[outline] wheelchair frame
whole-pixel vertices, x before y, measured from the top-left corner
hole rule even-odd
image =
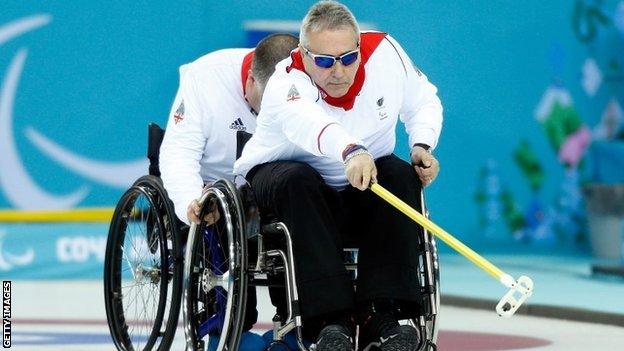
[[[283,222],[275,222],[259,226],[260,219],[255,202],[241,199],[240,193],[251,194],[251,189],[246,182],[237,187],[227,180],[219,180],[205,192],[200,201],[202,205],[201,218],[207,213],[205,203],[214,200],[221,202],[218,207],[230,211],[225,217],[228,238],[229,270],[228,276],[215,274],[210,272],[201,274],[218,278],[213,280],[215,285],[227,283],[231,288],[236,282],[231,280],[232,276],[240,277],[239,285],[269,286],[266,275],[280,273],[284,273],[288,315],[283,322],[276,316],[273,321],[273,344],[280,344],[287,333],[295,330],[298,347],[302,351],[308,351],[303,341],[302,330],[302,317],[300,313],[294,255],[291,234]],[[421,288],[423,294],[422,313],[420,317],[407,321],[420,330],[421,338],[418,350],[437,350],[437,318],[439,303],[439,269],[435,239],[427,231],[423,231],[419,249],[422,253],[419,264]],[[204,344],[199,340],[192,316],[191,308],[193,301],[184,301],[183,308],[187,346],[192,350],[201,350]],[[201,272],[193,264],[195,258],[192,249],[187,249],[185,260],[184,279],[184,295],[185,299],[192,295],[190,282],[194,280],[193,275]],[[236,331],[229,341],[220,336],[217,350],[237,350],[241,330],[240,326],[245,316],[230,316],[227,321],[238,320],[240,324],[227,329],[227,333]],[[286,243],[285,250],[265,250],[264,235],[279,234],[284,236]],[[258,254],[255,262],[247,264],[243,263],[247,257],[241,258],[237,256],[248,251],[247,247],[250,236],[257,240]],[[191,225],[188,248],[195,248],[197,240],[204,238],[201,225]],[[358,262],[346,263],[346,269],[354,270]],[[421,191],[422,211],[427,214],[424,205],[424,196]],[[346,248],[346,251],[353,253],[357,256],[357,249]],[[242,230],[234,230],[235,222],[242,226]],[[245,294],[245,288],[238,288],[235,290]],[[244,314],[244,307],[236,310]],[[239,297],[240,301],[244,301],[245,297]]]
[[[261,225],[260,218],[250,187],[244,182],[236,186],[228,180],[219,180],[202,195],[200,219],[209,211],[207,204],[216,202],[224,215],[226,234],[217,239],[205,235],[206,223],[191,226],[184,259],[181,238],[183,230],[159,178],[159,149],[164,132],[157,124],[149,124],[148,155],[150,162],[149,176],[141,177],[121,198],[114,213],[109,232],[104,270],[104,285],[107,317],[110,331],[118,350],[168,350],[175,334],[180,307],[182,303],[187,350],[204,350],[204,331],[192,314],[198,312],[200,301],[198,293],[207,290],[206,294],[217,288],[227,293],[226,299],[208,307],[215,309],[220,319],[206,320],[214,326],[221,322],[217,350],[238,351],[247,297],[247,286],[270,286],[266,275],[281,273],[285,275],[286,305],[288,313],[283,322],[275,316],[273,323],[274,340],[269,350],[281,344],[285,335],[295,329],[298,347],[302,351],[307,351],[302,338],[302,318],[300,312],[291,234],[282,221]],[[135,348],[144,340],[139,339],[138,344],[129,336],[120,282],[123,242],[136,198],[139,194],[147,198],[149,205],[159,216],[151,221],[160,250],[161,268],[153,271],[160,279],[152,280],[153,284],[157,283],[160,294],[157,314],[144,347]],[[421,316],[407,321],[420,330],[421,339],[418,351],[435,351],[438,331],[437,318],[440,301],[438,256],[434,237],[424,229],[420,242],[419,279],[423,298]],[[211,246],[218,245],[224,248],[220,263],[227,263],[227,270],[213,269],[196,264],[201,257],[197,251],[200,247],[205,249],[205,241]],[[265,250],[264,235],[283,235],[286,242],[285,250]],[[345,248],[354,261],[344,263],[347,269],[357,275],[357,249]],[[257,256],[254,262],[248,262],[248,247],[250,237],[252,244],[257,245]],[[424,195],[421,191],[421,213],[427,216]],[[163,269],[162,262],[168,262],[168,270]],[[146,232],[150,230],[150,223],[146,221]],[[205,324],[203,329],[210,329],[211,325]],[[221,310],[227,315],[219,316]]]

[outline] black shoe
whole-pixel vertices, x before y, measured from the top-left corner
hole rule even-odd
[[[382,351],[416,351],[419,344],[419,333],[416,329],[409,325],[400,325],[395,317],[388,313],[379,313],[369,317],[362,326],[360,334],[360,350],[365,351],[381,350]]]
[[[354,351],[354,340],[352,334],[347,327],[339,324],[331,324],[322,329],[317,339],[315,351]]]

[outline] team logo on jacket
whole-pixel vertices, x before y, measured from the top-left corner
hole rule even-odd
[[[182,100],[179,106],[175,112],[173,116],[175,123],[176,124],[177,124],[183,120],[185,111],[184,100]]]
[[[246,131],[246,128],[243,123],[241,119],[242,118],[238,118],[230,125],[230,129],[241,131]]]
[[[300,95],[294,84],[293,84],[288,92],[286,101],[294,101],[299,99],[300,97]]]
[[[388,116],[388,114],[384,105],[384,98],[383,96],[379,98],[376,103],[377,105],[377,109],[380,121],[381,120],[383,120],[387,118]]]

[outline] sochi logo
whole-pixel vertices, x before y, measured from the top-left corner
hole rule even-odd
[[[84,263],[94,258],[99,262],[104,262],[105,253],[107,241],[107,237],[97,237],[80,236],[76,237],[62,237],[57,240],[56,247],[57,258],[60,263]]]

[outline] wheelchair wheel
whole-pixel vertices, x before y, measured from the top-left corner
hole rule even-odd
[[[238,350],[247,296],[247,253],[245,229],[240,199],[233,184],[227,181],[220,180],[207,190],[202,197],[202,209],[200,213],[200,219],[211,211],[217,210],[220,218],[213,225],[203,221],[198,225],[193,225],[190,230],[184,268],[184,287],[183,310],[187,348],[191,350],[204,350],[204,337],[208,336],[210,345],[218,344],[216,350]]]
[[[158,177],[144,176],[137,180],[132,187],[123,194],[115,209],[109,230],[104,267],[104,283],[105,303],[108,323],[112,338],[118,350],[164,350],[169,350],[176,330],[179,315],[182,278],[182,267],[180,241],[175,214]]]
[[[423,304],[424,312],[420,318],[412,320],[411,323],[420,330],[422,338],[418,351],[433,351],[437,350],[438,326],[438,312],[440,304],[440,283],[439,266],[437,250],[435,239],[429,234],[424,235],[429,236],[430,248],[429,252],[424,252],[422,256],[419,270],[420,272],[420,279],[429,284],[425,284],[425,292],[428,293],[428,297],[424,298]],[[425,278],[429,274],[431,279]]]

